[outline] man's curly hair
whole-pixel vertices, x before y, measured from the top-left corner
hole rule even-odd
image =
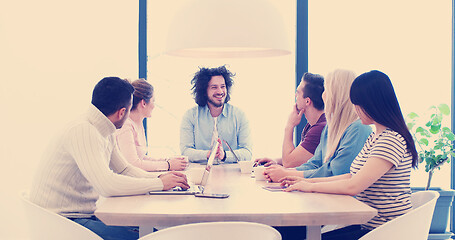
[[[196,103],[200,106],[204,106],[207,105],[208,99],[207,92],[208,84],[213,76],[222,76],[225,80],[226,87],[227,91],[225,103],[227,103],[230,99],[230,88],[233,84],[233,79],[232,79],[235,75],[226,69],[225,65],[215,68],[203,68],[199,67],[199,71],[195,73],[194,77],[191,81],[192,86],[191,90]]]

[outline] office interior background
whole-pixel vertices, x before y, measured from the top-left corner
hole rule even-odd
[[[2,133],[0,148],[1,172],[0,239],[27,239],[26,225],[19,199],[20,192],[29,188],[36,167],[47,144],[68,122],[85,111],[89,103],[94,85],[104,76],[116,76],[132,79],[138,78],[138,1],[109,0],[68,2],[53,0],[31,1],[0,1],[0,65],[1,81],[0,94]],[[374,69],[387,73],[392,80],[404,114],[411,112],[423,112],[432,105],[451,102],[452,1],[444,0],[431,2],[410,0],[397,1],[332,0],[328,1],[308,1],[308,68],[310,72],[325,75],[336,68],[352,69],[358,74]],[[163,55],[170,22],[189,0],[170,1],[148,0],[148,74],[148,79],[155,87],[157,107],[148,121],[149,150],[152,155],[161,156],[178,153],[180,119],[185,110],[195,105],[190,94],[190,80],[199,67],[213,67],[225,64],[236,74],[231,103],[242,108],[250,119],[254,144],[254,157],[279,157],[285,123],[294,101],[295,75],[296,0],[269,0],[282,16],[291,51],[289,55],[265,58],[219,59],[184,58]],[[434,176],[433,185],[450,189],[450,168],[449,164]],[[427,176],[422,168],[413,172],[412,186],[424,186]]]

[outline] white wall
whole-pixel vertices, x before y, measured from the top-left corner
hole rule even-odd
[[[0,196],[0,239],[18,239],[27,237],[27,232],[18,195],[20,191],[29,187],[35,168],[48,141],[71,119],[85,110],[90,102],[92,87],[104,76],[113,76],[137,78],[137,53],[138,1],[103,0],[93,1],[84,0],[76,1],[43,0],[39,1],[25,1],[0,1],[0,102],[2,130],[0,144],[1,175],[0,180],[1,191]]]

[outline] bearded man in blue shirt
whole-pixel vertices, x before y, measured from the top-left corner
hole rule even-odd
[[[232,77],[235,75],[229,71],[224,65],[216,68],[200,68],[191,81],[192,85],[192,94],[198,106],[189,109],[184,115],[181,123],[180,134],[180,148],[182,155],[188,156],[190,162],[195,162],[207,160],[210,152],[213,141],[218,141],[222,142],[217,151],[216,158],[223,162],[234,162],[238,161],[251,160],[252,154],[252,147],[249,123],[243,111],[236,107],[228,103],[230,99],[230,91],[233,84]]]

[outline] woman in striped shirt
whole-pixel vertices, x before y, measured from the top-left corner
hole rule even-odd
[[[351,165],[350,173],[331,177],[304,179],[296,177],[288,177],[281,179],[282,184],[289,187],[284,191],[291,191],[318,192],[350,195],[378,210],[378,215],[365,224],[361,225],[353,225],[323,234],[322,239],[358,239],[373,229],[409,211],[412,207],[410,199],[410,169],[417,166],[418,157],[412,137],[405,123],[400,107],[391,82],[387,75],[379,71],[374,70],[363,74],[357,77],[352,84],[350,92],[350,98],[363,124],[375,126],[375,130],[368,138],[364,146]]]

